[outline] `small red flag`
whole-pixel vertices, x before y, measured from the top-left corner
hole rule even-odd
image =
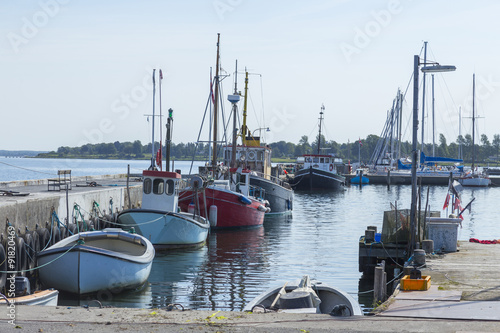
[[[443,210],[447,208],[449,204],[450,199],[450,195],[451,194],[447,193],[445,201],[443,206]]]

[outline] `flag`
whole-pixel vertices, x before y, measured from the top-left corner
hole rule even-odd
[[[362,143],[360,138],[359,137],[359,142],[360,148],[362,145]]]
[[[456,197],[454,202],[453,209],[453,210],[460,209],[461,211],[461,203],[459,198],[457,197]]]
[[[449,204],[450,199],[450,195],[451,194],[447,193],[445,201],[443,206],[443,210],[447,208]]]

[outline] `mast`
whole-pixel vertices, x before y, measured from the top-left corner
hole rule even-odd
[[[213,144],[212,167],[214,172],[215,172],[215,168],[217,164],[217,121],[218,105],[219,83],[219,51],[220,33],[218,33],[217,44],[216,66],[215,83],[214,81],[215,87],[214,105],[213,126],[214,131],[213,136],[213,141],[212,146]]]
[[[319,126],[318,144],[317,154],[319,155],[320,153],[321,134],[321,129],[323,117],[324,110],[325,108],[323,104],[322,105],[320,113],[320,116],[319,121],[320,119]]]
[[[161,83],[163,78],[162,71],[160,68],[159,73],[159,98],[160,118],[160,132],[159,151],[159,162],[160,160],[159,166],[161,172],[162,170],[162,157],[161,159],[162,153],[162,118],[161,93]]]
[[[248,72],[245,68],[245,87],[244,89],[245,93],[243,111],[243,116],[242,135],[242,143],[244,147],[246,144],[246,136],[247,128],[246,124],[247,110],[247,104],[248,84]]]
[[[157,69],[153,69],[152,82],[153,80],[153,106],[152,125],[152,153],[150,170],[154,170],[155,168],[155,159],[154,140],[154,131],[155,125],[154,127],[155,121],[155,70]]]
[[[237,61],[236,59],[235,72],[235,79],[234,94],[228,96],[228,100],[232,103],[233,107],[233,138],[231,156],[231,162],[230,164],[232,168],[236,168],[236,160],[237,138],[237,129],[236,125],[237,111],[237,105],[236,105],[240,98],[237,91]]]
[[[173,120],[173,109],[171,108],[170,107],[168,111],[169,113],[166,126],[167,131],[166,134],[166,171],[170,171],[170,155],[171,141],[172,133],[171,135],[172,129],[172,124],[171,124]]]
[[[474,172],[475,150],[475,72],[473,75],[473,90],[472,109],[472,161],[471,170],[473,174]]]
[[[425,106],[426,76],[426,72],[423,72],[423,91],[422,112],[422,124],[421,129],[422,127],[421,134],[421,152],[424,152],[424,132],[425,112]],[[426,60],[427,48],[427,41],[424,41],[424,66],[428,65],[427,64]],[[411,162],[416,164],[416,161]]]
[[[433,145],[432,156],[435,157],[435,107],[434,88],[434,74],[431,74],[432,79],[431,83],[432,81],[432,131]]]

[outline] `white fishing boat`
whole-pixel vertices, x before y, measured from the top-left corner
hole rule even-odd
[[[192,247],[203,245],[207,239],[210,227],[208,220],[201,216],[193,213],[185,212],[178,212],[178,203],[179,183],[181,179],[181,175],[175,172],[147,170],[142,172],[144,177],[143,188],[142,205],[140,209],[131,209],[123,211],[119,214],[117,219],[119,224],[125,227],[133,227],[137,233],[145,237],[152,242],[156,249],[162,249]],[[203,180],[199,177],[195,177],[190,180],[191,187],[201,191],[203,184]]]
[[[145,237],[115,228],[108,228],[103,230],[79,233],[66,238],[43,251],[39,252],[37,256],[40,280],[45,287],[77,294],[84,294],[107,290],[115,292],[125,289],[130,289],[140,286],[146,282],[149,276],[155,252],[153,245]]]
[[[166,156],[165,171],[163,171],[161,140],[159,149],[155,154],[154,147],[155,143],[154,136],[154,97],[153,99],[152,152],[150,169],[143,171],[143,186],[142,203],[140,209],[129,209],[120,213],[117,218],[118,223],[125,228],[134,228],[137,233],[147,238],[159,250],[164,249],[199,246],[205,243],[210,227],[208,220],[197,214],[187,212],[183,213],[179,211],[178,203],[181,179],[181,175],[176,172],[170,172],[170,150],[173,116],[173,110],[169,109],[166,128],[167,128]],[[203,189],[203,181],[199,176],[190,180],[191,187],[196,191]],[[155,89],[155,75],[153,70],[153,97]],[[161,83],[162,75],[160,69],[160,103],[161,101]],[[160,105],[160,116],[161,114],[161,103]]]
[[[330,314],[336,316],[359,316],[363,315],[362,309],[357,301],[351,296],[343,291],[329,286],[319,281],[311,280],[307,274],[300,280],[292,282],[288,282],[283,285],[278,285],[267,290],[259,295],[246,305],[243,311],[262,312],[274,311],[292,313],[311,313]]]

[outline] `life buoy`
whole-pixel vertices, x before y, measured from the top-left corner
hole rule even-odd
[[[334,166],[332,165],[334,164],[330,164],[329,169],[331,171],[333,171]]]

